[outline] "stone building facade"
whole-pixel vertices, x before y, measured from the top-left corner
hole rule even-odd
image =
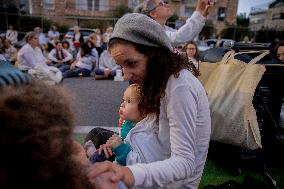
[[[250,27],[251,31],[258,31],[262,29],[271,29],[280,31],[284,31],[284,3],[282,2],[275,4],[269,8],[268,9],[252,11],[250,14],[249,19],[250,17]]]
[[[111,12],[117,7],[121,5],[125,5],[129,7],[129,8],[133,8],[144,0],[63,0],[25,0],[30,2],[30,14],[36,16],[43,16],[61,24],[72,26],[73,25],[80,25],[79,22],[81,20],[109,20],[115,18],[110,18]],[[215,33],[217,34],[221,32],[227,25],[236,25],[236,16],[237,12],[238,0],[218,0],[215,5],[211,13],[208,18],[213,24]],[[194,11],[196,6],[197,0],[171,0],[170,4],[177,15],[183,19],[190,17]]]
[[[238,0],[217,0],[208,18],[212,23],[214,28],[214,32],[217,34],[221,34],[220,33],[225,27],[229,26],[236,25],[237,16]],[[195,9],[196,3],[197,5],[197,0],[173,0],[172,3],[176,14],[185,19],[191,16]]]

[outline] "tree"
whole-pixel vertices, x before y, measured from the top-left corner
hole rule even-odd
[[[274,0],[273,2],[269,4],[269,8],[272,8],[276,6],[281,3],[284,3],[284,0]]]
[[[132,11],[131,9],[124,5],[119,5],[119,6],[115,8],[112,12],[111,14],[110,12],[110,17],[119,18],[121,18],[124,14],[129,13],[133,12]]]
[[[237,16],[237,25],[231,25],[226,28],[223,31],[222,29],[221,36],[224,38],[233,39],[237,41],[241,41],[242,40],[244,36],[252,36],[250,35],[251,33],[249,27],[249,18],[247,18],[245,14],[241,14]]]
[[[207,20],[204,27],[203,28],[200,33],[200,36],[204,36],[206,38],[211,38],[213,34],[214,29],[212,21],[208,20]]]

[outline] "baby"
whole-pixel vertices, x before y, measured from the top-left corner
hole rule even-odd
[[[120,106],[119,112],[121,120],[122,118],[124,121],[120,130],[120,135],[108,130],[100,128],[96,128],[90,131],[86,137],[85,142],[86,140],[85,147],[86,151],[89,158],[92,163],[99,162],[107,160],[113,161],[114,159],[113,153],[115,156],[115,161],[122,165],[126,165],[126,158],[128,154],[131,150],[131,148],[129,144],[124,143],[124,140],[131,129],[140,121],[145,117],[140,110],[138,106],[141,98],[139,85],[135,84],[131,84],[125,91],[124,94],[123,101]],[[107,140],[102,138],[107,137]],[[94,147],[98,147],[99,146],[98,150]]]

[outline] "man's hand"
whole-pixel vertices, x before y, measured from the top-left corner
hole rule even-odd
[[[198,0],[196,8],[196,11],[200,12],[205,18],[207,17],[210,11],[213,6],[215,1],[213,0],[214,1],[210,0]]]

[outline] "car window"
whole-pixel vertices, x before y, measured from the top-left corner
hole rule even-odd
[[[196,41],[196,42],[198,46],[208,46],[206,42],[199,40]]]
[[[82,36],[90,36],[88,35],[94,32],[90,31],[82,31],[80,32],[84,35]]]
[[[74,32],[73,31],[68,31],[66,35],[72,35],[70,36],[74,35]]]

